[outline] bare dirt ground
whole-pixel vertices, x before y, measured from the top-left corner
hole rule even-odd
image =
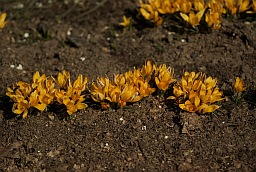
[[[9,100],[5,95],[6,88],[20,80],[30,82],[35,71],[55,76],[60,71],[64,69],[71,72],[73,79],[80,74],[88,77],[92,80],[99,76],[111,76],[115,73],[123,73],[135,67],[141,67],[147,59],[159,64],[165,63],[175,69],[175,78],[181,77],[184,71],[201,71],[217,78],[219,87],[224,90],[230,90],[236,76],[242,77],[246,84],[256,85],[256,25],[255,16],[250,20],[224,20],[221,30],[208,33],[195,33],[184,30],[179,32],[167,25],[156,27],[134,27],[132,31],[122,29],[117,24],[122,21],[122,16],[128,12],[136,9],[136,2],[128,1],[111,0],[103,2],[99,8],[89,11],[98,5],[94,0],[83,1],[75,5],[70,1],[66,4],[62,0],[40,1],[27,1],[1,0],[0,5],[0,10],[8,13],[9,24],[0,31],[0,67],[1,71],[0,82],[0,171],[7,171],[178,171],[256,171],[256,118],[255,99],[256,95],[252,93],[250,101],[244,101],[240,106],[236,106],[232,101],[222,103],[222,107],[212,114],[200,115],[171,109],[169,104],[153,95],[140,102],[130,105],[123,109],[101,111],[93,106],[76,113],[71,118],[59,118],[63,115],[51,111],[29,115],[26,119],[19,120],[13,117]]]

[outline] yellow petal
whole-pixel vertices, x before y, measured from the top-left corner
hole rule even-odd
[[[201,19],[204,14],[205,10],[206,9],[203,9],[199,11],[196,15],[199,20],[199,23]]]
[[[182,110],[186,110],[186,108],[185,104],[179,104],[179,106]]]
[[[4,28],[7,23],[7,21],[5,21],[5,19],[7,14],[6,13],[2,13],[0,17],[0,29]]]
[[[25,110],[21,109],[17,109],[12,111],[16,114],[20,114]]]
[[[189,18],[188,15],[184,14],[180,12],[181,17],[187,22],[189,22]]]
[[[149,20],[151,15],[149,15],[151,14],[147,12],[144,8],[140,8],[140,11],[144,18],[148,20]]]
[[[38,104],[34,106],[36,108],[41,111],[45,111],[43,110],[45,109],[47,105],[45,104]]]
[[[25,110],[23,113],[22,118],[26,118],[28,113],[28,110]]]
[[[176,99],[176,97],[174,96],[171,96],[167,97],[167,99]]]
[[[67,96],[63,96],[63,103],[67,106],[70,102],[71,101]]]
[[[198,96],[195,96],[195,106],[198,107],[199,107],[200,103],[200,100]]]
[[[80,109],[84,109],[88,107],[88,105],[84,103],[78,103],[76,104],[77,108],[77,109],[82,110]]]
[[[210,113],[214,111],[219,108],[221,107],[217,105],[210,105],[208,106],[207,107],[203,109],[203,113]]]
[[[36,71],[33,75],[33,81],[35,84],[40,77],[40,75],[38,71]]]

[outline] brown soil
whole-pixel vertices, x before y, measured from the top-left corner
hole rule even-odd
[[[136,67],[141,67],[148,59],[160,64],[164,63],[175,68],[175,77],[180,78],[184,70],[193,71],[201,71],[218,78],[218,84],[221,89],[230,89],[236,76],[240,76],[248,84],[256,85],[256,24],[255,17],[247,20],[224,20],[222,28],[218,31],[194,33],[184,29],[178,33],[174,26],[165,25],[157,27],[134,27],[132,31],[124,30],[118,26],[124,14],[131,12],[136,8],[136,3],[132,1],[124,1],[115,0],[107,1],[101,7],[86,15],[80,15],[97,6],[96,1],[91,0],[75,5],[71,2],[64,4],[62,0],[40,1],[43,6],[39,7],[40,3],[33,1],[16,1],[2,0],[0,3],[1,11],[7,11],[10,22],[6,27],[0,31],[1,38],[0,43],[0,66],[1,70],[0,85],[0,153],[0,171],[7,171],[242,171],[256,171],[256,110],[252,100],[255,104],[255,94],[251,94],[250,101],[244,101],[240,106],[236,106],[232,101],[222,103],[222,107],[213,114],[203,115],[188,113],[174,109],[168,103],[161,100],[155,96],[151,96],[138,103],[132,104],[123,109],[103,111],[94,107],[90,107],[77,113],[68,118],[60,118],[66,113],[50,111],[41,113],[31,114],[25,119],[19,120],[11,113],[11,104],[5,95],[6,88],[20,80],[30,82],[33,74],[37,70],[48,75],[56,76],[58,72],[65,69],[71,72],[71,76],[75,77],[81,74],[88,76],[91,80],[99,76],[111,76],[115,73],[121,73]],[[24,3],[24,8],[17,10],[18,2]],[[23,69],[17,69],[20,63]],[[29,36],[25,38],[27,32]]]

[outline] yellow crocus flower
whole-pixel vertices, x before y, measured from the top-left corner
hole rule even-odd
[[[126,27],[130,26],[131,24],[131,18],[130,17],[128,18],[125,16],[123,16],[123,22],[119,23],[119,25]]]
[[[245,89],[243,81],[238,77],[236,77],[236,80],[234,86],[236,94],[237,93],[243,92]]]
[[[5,21],[7,14],[6,13],[2,13],[0,17],[0,29],[4,28],[7,23],[7,21]]]
[[[202,17],[205,11],[205,9],[204,9],[200,11],[196,13],[196,14],[192,11],[189,12],[189,15],[188,15],[181,13],[180,14],[183,19],[187,22],[193,26],[195,26],[199,25]]]

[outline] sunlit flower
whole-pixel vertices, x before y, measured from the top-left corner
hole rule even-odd
[[[77,92],[73,90],[72,91],[72,95],[70,96],[63,96],[63,104],[66,105],[67,109],[67,113],[70,115],[74,113],[75,112],[77,112],[77,110],[81,110],[86,108],[88,105],[84,103],[83,104],[84,99],[84,95],[81,95],[81,92]],[[71,88],[69,87],[69,89],[73,89]],[[69,92],[69,91],[70,90],[66,91]]]
[[[180,14],[183,19],[187,22],[193,26],[196,26],[200,24],[200,21],[204,13],[205,9],[204,9],[200,11],[195,14],[193,11],[190,11],[189,15],[188,15],[181,13]]]
[[[70,85],[70,73],[65,70],[63,70],[61,74],[59,71],[57,78],[57,81],[53,78],[55,81],[60,87],[61,88],[65,89],[66,88]]]
[[[205,9],[205,5],[204,0],[194,0],[193,3],[193,5],[196,11],[200,11]]]
[[[112,85],[111,89],[109,89],[109,92],[106,98],[109,101],[114,103],[118,103],[121,106],[125,106],[127,102],[136,102],[142,99],[143,97],[143,96],[139,94],[139,87],[136,85],[137,81],[137,80],[133,78],[133,79],[130,78],[132,74],[128,75],[125,75],[129,77],[128,81],[127,78],[121,74],[119,75],[115,75],[114,77],[114,81]],[[137,79],[139,79],[138,77]],[[134,78],[134,75],[133,76]]]
[[[192,7],[192,4],[190,0],[176,0],[174,3],[174,5],[178,10],[179,11],[182,13],[186,13],[185,14],[190,12]]]
[[[80,110],[86,108],[88,105],[82,102],[85,100],[84,95],[80,94],[83,92],[81,90],[77,88],[73,88],[72,86],[68,86],[67,90],[66,91],[58,89],[56,92],[56,98],[59,103],[65,105],[67,109],[67,113],[70,115],[78,110]]]
[[[101,102],[105,100],[107,95],[109,91],[110,86],[111,87],[109,78],[105,78],[101,77],[99,78],[97,78],[97,80],[91,84],[91,88],[92,87],[90,90],[91,98],[96,102]]]
[[[30,108],[30,102],[28,101],[30,94],[32,90],[30,84],[28,84],[22,81],[19,81],[15,86],[14,84],[13,88],[7,88],[7,90],[6,95],[10,97],[15,103],[13,104],[12,111],[16,114],[21,115],[21,113],[23,118],[25,118],[26,117],[28,113],[28,109]]]
[[[6,13],[2,13],[0,17],[0,29],[4,28],[7,23],[7,21],[5,21],[7,13],[6,15]]]
[[[223,92],[219,91],[219,89],[216,84],[218,80],[211,77],[206,78],[206,75],[200,72],[196,74],[195,72],[185,72],[183,77],[181,81],[176,83],[176,84],[173,88],[173,92],[174,96],[171,96],[167,98],[170,99],[174,99],[178,103],[180,108],[189,112],[193,112],[206,113],[212,112],[219,108],[220,106],[211,103],[214,103],[223,100],[222,95],[223,97]]]
[[[17,103],[14,103],[12,110],[15,114],[21,115],[22,113],[22,118],[26,118],[28,114],[28,109],[30,108],[30,104],[29,104],[28,100],[24,100],[26,99],[23,100]]]
[[[86,90],[88,87],[87,86],[88,78],[87,77],[83,78],[84,77],[80,74],[76,80],[74,81],[72,85],[73,85],[73,88],[76,88],[82,91]]]
[[[244,86],[244,82],[238,77],[236,77],[236,80],[234,85],[235,91],[236,93],[240,93],[244,91],[246,88]]]
[[[143,76],[146,80],[147,81],[149,82],[150,81],[154,71],[155,71],[156,67],[155,65],[151,65],[153,64],[149,61],[148,60],[145,64],[145,65],[142,66],[141,72],[142,78]]]
[[[137,84],[136,86],[138,90],[139,94],[142,98],[145,97],[149,96],[150,95],[154,92],[155,92],[156,88],[152,88],[148,82],[144,80],[140,79],[138,81],[137,79]]]
[[[165,64],[161,65],[156,69],[155,82],[158,88],[158,89],[163,90],[167,90],[170,84],[176,81],[173,77],[174,71],[174,69],[172,68],[167,68]]]
[[[221,13],[217,12],[211,12],[211,9],[210,12],[207,13],[205,17],[205,20],[208,26],[213,28],[217,30],[220,29],[221,25],[221,19],[222,21],[221,17]]]
[[[125,106],[127,102],[136,102],[142,99],[143,97],[140,96],[137,89],[132,85],[134,84],[129,84],[129,83],[124,86],[124,87],[121,91],[120,97],[118,103],[121,106]]]
[[[236,14],[237,13],[237,9],[236,2],[235,0],[225,0],[224,3],[225,1],[225,6],[232,15]]]
[[[33,76],[33,80],[32,84],[31,84],[33,89],[37,87],[38,85],[43,83],[46,79],[46,75],[44,73],[41,77],[40,74],[38,71],[34,73]]]
[[[158,13],[165,14],[172,14],[177,11],[177,8],[173,7],[174,0],[163,0],[165,1],[161,1],[161,5],[159,6],[157,10],[160,12]]]
[[[250,8],[250,0],[237,0],[238,12],[238,13],[242,13],[246,11]]]
[[[123,22],[119,23],[119,25],[126,27],[131,25],[131,18],[130,17],[128,18],[125,16],[123,16]]]
[[[151,21],[152,21],[157,25],[163,24],[162,23],[163,21],[161,17],[160,17],[156,7],[154,3],[154,1],[151,1],[153,2],[149,4],[143,3],[141,0],[140,3],[140,12],[145,19]],[[158,4],[157,2],[156,4]]]

